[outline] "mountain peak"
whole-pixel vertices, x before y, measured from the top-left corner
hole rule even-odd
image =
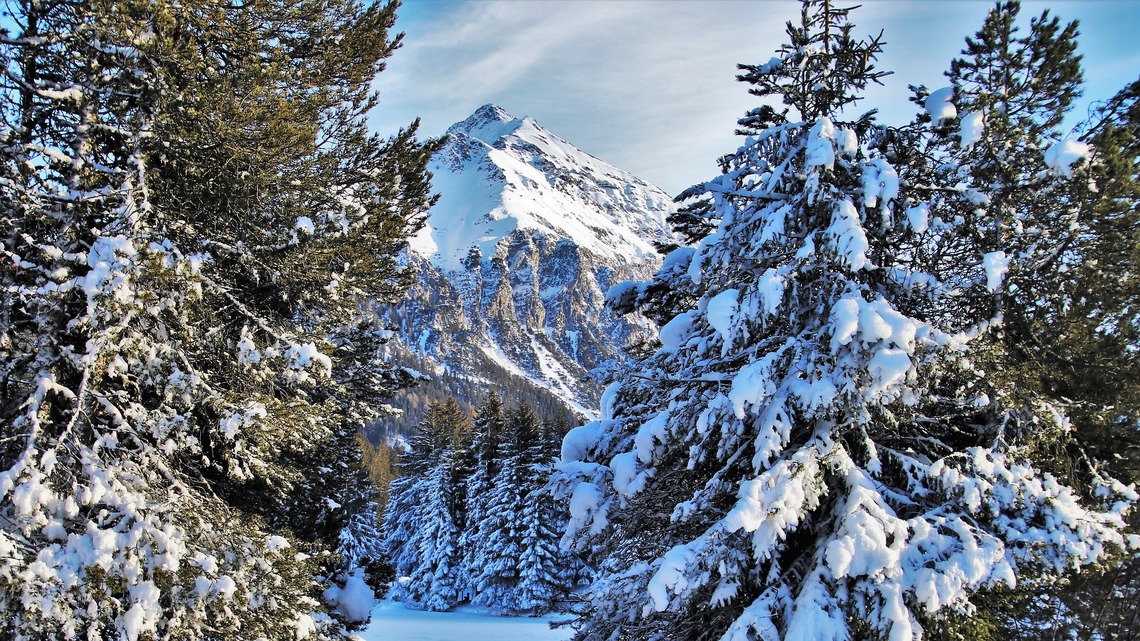
[[[447,272],[463,270],[472,247],[488,258],[500,251],[502,242],[520,232],[556,240],[567,239],[596,256],[622,264],[640,263],[657,255],[652,241],[671,237],[666,217],[673,208],[672,200],[658,188],[579,149],[540,126],[531,118],[515,118],[497,105],[487,104],[448,129],[451,139],[432,161],[433,182],[442,200],[432,208],[427,225],[411,240],[411,249]]]
[[[497,105],[488,103],[480,107],[467,118],[454,124],[446,130],[448,134],[462,133],[490,144],[500,137],[513,131],[521,124],[522,120],[516,118]]]
[[[469,119],[473,119],[478,118],[488,120],[494,119],[503,122],[508,122],[516,119],[510,114],[500,107],[492,103],[487,103],[476,110]]]

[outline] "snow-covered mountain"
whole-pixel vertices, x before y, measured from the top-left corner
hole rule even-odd
[[[669,235],[665,217],[672,205],[670,197],[657,188],[582,151],[548,131],[529,117],[516,119],[495,105],[485,105],[465,120],[448,128],[449,143],[437,154],[431,167],[434,186],[443,194],[440,202],[431,212],[428,226],[411,241],[414,251],[445,271],[462,271],[470,248],[477,247],[483,256],[494,256],[497,245],[520,229],[552,239],[571,239],[576,246],[610,262],[639,263],[656,255],[652,243]]]
[[[587,154],[527,118],[515,118],[494,105],[486,105],[448,130],[449,139],[430,165],[441,201],[430,211],[427,225],[410,243],[409,260],[419,268],[419,281],[404,304],[393,313],[408,349],[427,360],[428,369],[470,379],[497,380],[510,373],[548,390],[580,414],[592,414],[597,407],[598,385],[586,375],[620,359],[622,345],[647,338],[656,330],[648,322],[632,318],[615,318],[604,307],[604,294],[613,282],[648,278],[660,262],[653,243],[671,238],[666,216],[674,208],[670,196],[643,180]]]

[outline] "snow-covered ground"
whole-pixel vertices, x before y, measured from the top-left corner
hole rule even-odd
[[[453,612],[444,613],[408,610],[402,604],[387,600],[378,604],[372,614],[372,619],[368,627],[358,634],[364,641],[468,641],[563,641],[572,637],[572,630],[568,628],[550,629],[549,622],[559,617],[555,614],[542,617],[502,617],[491,614],[483,608],[462,607]]]

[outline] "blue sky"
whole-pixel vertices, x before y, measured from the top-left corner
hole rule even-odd
[[[382,103],[371,119],[376,130],[389,134],[419,115],[425,135],[437,135],[485,103],[495,103],[516,116],[530,115],[550,130],[597,157],[655,183],[672,194],[717,174],[715,159],[739,145],[733,133],[736,118],[758,103],[735,78],[737,63],[765,63],[784,40],[784,22],[798,17],[799,2],[780,0],[405,0],[396,25],[407,37],[377,81]],[[979,28],[992,3],[979,0],[863,0],[863,7],[851,14],[859,36],[885,31],[886,46],[878,68],[895,71],[859,105],[861,109],[879,108],[887,122],[903,123],[915,112],[908,100],[907,84],[945,85],[942,74],[969,36]],[[1022,22],[1046,9],[1066,20],[1080,20],[1087,85],[1082,114],[1091,100],[1106,99],[1140,74],[1140,0],[1074,0],[1058,2],[1023,2]]]

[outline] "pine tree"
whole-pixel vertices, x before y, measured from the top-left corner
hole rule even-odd
[[[361,432],[356,439],[362,455],[362,465],[371,483],[370,502],[363,508],[353,512],[339,535],[338,552],[342,557],[343,574],[350,575],[362,568],[365,581],[377,595],[386,595],[393,577],[391,563],[382,553],[384,546],[384,535],[381,528],[388,505],[391,484],[396,475],[397,455],[394,448],[384,440],[374,447]]]
[[[1068,329],[1054,333],[1055,352],[1070,355],[1070,359],[1052,373],[1064,375],[1061,381],[1050,384],[1059,396],[1082,401],[1070,407],[1076,423],[1087,426],[1075,436],[1093,457],[1124,482],[1140,483],[1140,443],[1131,437],[1140,418],[1140,329],[1137,303],[1140,299],[1140,211],[1135,204],[1140,201],[1140,79],[1124,88],[1095,113],[1082,139],[1091,144],[1095,154],[1089,166],[1090,180],[1096,185],[1091,214],[1084,219],[1077,247],[1080,259],[1070,266],[1071,281],[1065,284],[1067,296],[1058,322]]]
[[[928,270],[944,282],[953,282],[961,287],[954,297],[948,297],[943,313],[952,314],[961,327],[1001,317],[1002,330],[992,335],[1001,339],[1002,366],[1020,378],[1028,375],[1016,372],[1026,366],[1038,368],[1051,358],[1041,353],[1051,337],[1041,337],[1043,325],[1060,320],[1074,278],[1068,274],[1080,252],[1080,224],[1090,217],[1090,186],[1085,176],[1070,176],[1072,162],[1088,148],[1075,141],[1067,164],[1050,166],[1048,148],[1064,146],[1060,125],[1080,90],[1082,74],[1076,48],[1077,24],[1063,26],[1046,12],[1031,21],[1027,36],[1017,34],[1018,3],[1007,2],[996,5],[977,34],[967,39],[963,57],[953,60],[947,76],[952,86],[932,93],[921,87],[915,100],[926,104],[926,151],[912,180],[929,191],[921,205],[940,214],[927,251],[947,258],[925,260]],[[915,154],[903,168],[905,178],[916,169]]]
[[[970,386],[992,406],[989,422],[1002,425],[998,437],[1094,501],[1097,487],[1109,481],[1101,472],[1135,483],[1135,458],[1119,438],[1136,424],[1137,401],[1136,273],[1135,148],[1129,152],[1124,92],[1110,102],[1122,111],[1101,113],[1083,140],[1068,138],[1060,126],[1082,88],[1076,22],[1064,25],[1047,11],[1032,19],[1024,36],[1018,28],[1019,4],[997,3],[947,74],[952,86],[935,93],[920,87],[916,101],[927,105],[922,154],[910,155],[903,175],[928,187],[920,206],[943,212],[927,234],[927,256],[966,257],[953,262],[926,261],[928,271],[960,288],[946,308],[962,327],[988,322],[993,328],[975,344],[972,368],[986,377],[961,376],[957,384]],[[1035,634],[1043,622],[1051,627],[1081,625],[1059,598],[1053,571],[1038,577],[1028,570],[1020,575],[1020,594],[995,599],[988,614],[998,620],[1002,639]],[[947,104],[951,110],[937,122],[934,113]],[[1105,450],[1106,438],[1114,442],[1113,451]]]
[[[482,526],[491,514],[491,504],[501,463],[497,457],[500,443],[505,427],[502,401],[493,390],[482,401],[473,424],[469,466],[464,481],[464,491],[466,498],[466,509],[459,543],[462,556],[461,569],[464,596],[468,600],[473,600],[478,590],[477,580],[482,571],[481,559],[487,535]]]
[[[327,461],[310,460],[309,469],[356,472],[353,437],[360,424],[374,418],[377,397],[412,380],[401,368],[376,367],[377,349],[391,334],[355,302],[392,303],[411,282],[411,273],[395,261],[407,235],[419,227],[430,201],[424,166],[436,146],[415,143],[413,127],[387,140],[367,131],[366,114],[378,101],[370,83],[399,42],[386,36],[395,16],[395,5],[365,7],[352,0],[289,2],[269,0],[235,6],[207,1],[169,15],[171,33],[158,53],[168,75],[155,134],[160,140],[150,192],[164,204],[163,231],[174,242],[210,256],[208,278],[225,273],[226,279],[204,283],[204,310],[234,310],[243,322],[203,343],[204,355],[236,342],[256,362],[219,372],[240,379],[240,388],[254,394],[272,393],[275,382],[258,376],[255,365],[304,363],[307,353],[281,345],[293,327],[316,336],[339,365],[329,381],[299,380],[314,407],[323,405],[338,422],[328,423],[292,412],[281,412],[295,422],[309,422],[306,432],[325,441],[310,451],[325,454]],[[305,474],[299,487],[296,478],[281,478],[278,501],[247,501],[262,507],[264,517],[309,538],[333,535],[348,513],[329,513],[327,498],[344,505],[343,485],[324,474]],[[287,460],[298,458],[274,440],[246,445]],[[228,486],[218,481],[240,503],[245,482]],[[216,326],[222,320],[207,312],[197,323]],[[231,474],[219,463],[219,476]]]
[[[428,470],[419,487],[421,492],[417,509],[420,515],[419,528],[413,540],[417,547],[419,562],[411,571],[408,582],[401,586],[400,594],[410,605],[433,611],[447,611],[458,603],[460,578],[458,574],[460,555],[458,547],[459,529],[455,519],[456,488],[451,479],[452,470],[447,460],[455,454],[449,449],[444,451],[445,456]]]
[[[520,611],[518,588],[520,563],[525,552],[524,527],[521,516],[525,508],[529,473],[527,454],[529,447],[537,440],[539,433],[538,418],[527,404],[518,404],[505,415],[503,431],[496,454],[499,469],[495,477],[488,501],[485,516],[477,525],[481,536],[474,543],[478,550],[473,568],[479,574],[474,578],[476,593],[473,602],[507,613]]]
[[[923,624],[972,611],[976,591],[1016,583],[1022,573],[1043,576],[1097,561],[1122,542],[1120,514],[1103,505],[1085,505],[1064,481],[1035,467],[1032,453],[1001,438],[1003,421],[1028,409],[986,399],[970,383],[998,373],[970,367],[988,355],[998,287],[975,287],[960,300],[961,283],[932,273],[920,238],[924,225],[944,214],[921,187],[902,181],[887,154],[892,136],[869,113],[850,122],[835,121],[881,73],[873,68],[881,40],[854,41],[847,11],[815,0],[804,3],[800,25],[788,24],[789,43],[767,64],[742,67],[756,95],[780,97],[787,109],[759,108],[739,122],[750,138],[735,154],[722,159],[723,175],[681,195],[707,203],[703,215],[717,226],[693,248],[676,250],[668,278],[636,289],[640,292],[688,291],[699,298],[693,308],[676,314],[661,330],[662,348],[605,393],[600,421],[577,428],[565,437],[558,481],[570,497],[571,518],[564,542],[590,556],[599,570],[576,639],[923,638]],[[987,275],[979,248],[950,245],[942,255],[950,274]],[[1053,430],[1064,414],[1054,414],[1054,422],[1021,424],[1025,432]]]
[[[463,454],[458,446],[465,440],[470,429],[467,415],[454,399],[432,405],[411,444],[411,451],[400,464],[401,476],[391,484],[389,509],[383,529],[384,550],[389,556],[398,578],[392,596],[415,607],[437,611],[448,610],[458,603],[461,590],[459,537],[460,533],[458,497],[460,493],[457,473]]]
[[[1090,229],[1083,235],[1082,259],[1074,268],[1083,295],[1074,296],[1063,324],[1073,328],[1060,334],[1055,352],[1070,355],[1082,366],[1058,367],[1055,373],[1064,373],[1058,392],[1068,398],[1082,400],[1071,407],[1074,423],[1083,427],[1074,436],[1094,460],[1123,482],[1140,484],[1140,444],[1135,437],[1140,401],[1140,321],[1135,314],[1140,305],[1140,211],[1135,204],[1140,201],[1140,80],[1125,87],[1097,111],[1084,137],[1094,146],[1095,159],[1089,168],[1099,196],[1094,216],[1084,224]],[[1067,611],[1075,613],[1075,634],[1080,638],[1140,639],[1140,626],[1135,605],[1140,598],[1140,556],[1134,552],[1115,567],[1110,566],[1097,576],[1076,578],[1062,595]],[[1134,509],[1129,520],[1133,533],[1140,531],[1140,516]]]
[[[551,473],[557,439],[565,430],[541,424],[530,406],[521,402],[506,412],[498,395],[492,391],[485,399],[475,420],[470,446],[462,460],[457,482],[466,501],[456,521],[460,530],[459,543],[462,558],[459,568],[459,597],[506,614],[546,612],[574,586],[579,568],[575,559],[559,551],[558,542],[566,517],[546,483]]]
[[[568,519],[564,506],[558,502],[553,488],[547,482],[553,474],[557,453],[554,435],[565,433],[557,424],[543,424],[537,439],[526,451],[524,460],[528,474],[524,484],[522,509],[516,518],[520,528],[523,552],[519,560],[515,602],[518,610],[539,614],[551,610],[559,600],[565,599],[574,587],[581,568],[574,557],[561,549],[560,540]]]
[[[403,473],[394,478],[390,486],[390,498],[381,529],[382,544],[380,549],[391,565],[397,581],[392,592],[398,593],[400,584],[406,582],[413,569],[419,565],[421,560],[417,546],[411,543],[420,529],[418,505],[422,494],[421,477],[408,468],[408,461],[406,456],[398,466]],[[415,456],[414,450],[409,456]]]
[[[388,39],[396,5],[365,7],[353,1],[168,3],[98,0],[9,4],[0,45],[6,71],[0,96],[2,287],[0,401],[0,608],[7,614],[0,635],[13,638],[115,637],[270,638],[337,637],[342,631],[314,598],[338,537],[355,507],[367,506],[354,438],[373,396],[411,376],[376,363],[375,344],[387,335],[360,321],[361,296],[395,297],[411,276],[396,264],[396,253],[431,202],[425,165],[435,145],[416,143],[413,127],[387,141],[367,132],[364,117],[376,100],[369,84],[399,41]]]

